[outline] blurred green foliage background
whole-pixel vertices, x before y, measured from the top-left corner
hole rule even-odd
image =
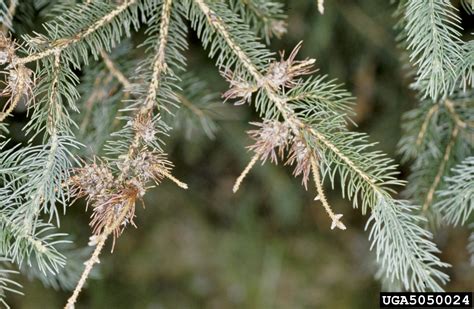
[[[232,193],[232,184],[251,157],[244,148],[251,143],[245,133],[251,127],[247,122],[258,119],[250,107],[228,105],[218,121],[219,129],[213,141],[199,131],[189,139],[182,131],[174,130],[166,141],[166,149],[176,166],[175,174],[191,187],[185,192],[167,181],[145,196],[146,209],[137,208],[136,230],[130,226],[117,241],[113,254],[106,250],[102,255],[96,280],[90,280],[76,308],[377,308],[380,284],[374,278],[374,264],[364,229],[366,219],[335,191],[327,189],[330,202],[338,213],[343,213],[347,231],[330,230],[330,221],[319,203],[314,201],[314,192],[304,190],[299,179],[294,179],[289,168],[268,163],[254,168],[236,195]],[[416,104],[415,94],[410,91],[403,51],[397,48],[394,13],[395,6],[386,1],[364,0],[355,1],[327,0],[324,16],[318,13],[315,1],[304,0],[292,1],[287,0],[288,32],[281,40],[273,40],[271,50],[290,50],[301,40],[305,41],[300,57],[315,57],[320,73],[339,80],[355,97],[357,130],[370,133],[372,141],[380,141],[377,147],[397,159],[396,145],[400,137],[401,114]],[[452,280],[447,290],[471,290],[474,285],[474,270],[469,267],[466,249],[467,230],[435,230],[436,240],[443,252],[443,259],[455,266],[448,270]],[[23,280],[25,296],[9,297],[14,308],[60,308],[70,293],[44,288],[40,282]],[[228,87],[203,50],[194,34],[190,32],[189,69],[207,81],[214,91],[221,93]],[[62,230],[71,234],[77,246],[85,246],[89,238],[88,215],[83,203],[76,203],[62,220]],[[463,15],[464,23],[468,29],[473,24]],[[402,178],[409,169],[402,165]]]

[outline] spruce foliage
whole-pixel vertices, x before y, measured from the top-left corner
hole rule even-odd
[[[400,143],[403,158],[413,166],[406,193],[407,200],[397,200],[396,193],[405,183],[398,179],[397,167],[393,160],[377,150],[367,135],[348,130],[353,102],[352,95],[336,82],[317,72],[314,59],[299,59],[300,42],[291,52],[275,54],[264,43],[287,32],[283,6],[276,1],[256,0],[211,1],[207,0],[124,0],[120,1],[59,1],[50,6],[55,18],[43,24],[43,31],[12,40],[10,35],[0,35],[0,62],[5,86],[1,94],[7,98],[0,124],[4,136],[9,136],[7,120],[17,106],[24,104],[30,113],[24,130],[27,143],[15,145],[3,136],[0,146],[0,302],[5,303],[4,295],[18,289],[7,261],[29,275],[41,278],[47,284],[75,290],[66,305],[72,309],[108,238],[116,240],[127,225],[134,225],[135,208],[151,186],[170,180],[185,190],[188,186],[173,176],[173,164],[163,141],[173,128],[201,129],[211,138],[216,130],[214,110],[217,99],[195,75],[185,71],[188,31],[194,31],[230,88],[222,96],[224,101],[251,105],[261,118],[249,132],[253,157],[235,184],[234,191],[245,190],[244,178],[258,161],[270,161],[292,166],[294,177],[300,177],[304,187],[314,191],[315,199],[327,210],[330,228],[346,229],[340,214],[335,214],[325,194],[324,182],[341,189],[342,195],[364,214],[369,214],[367,229],[379,268],[386,281],[412,291],[441,291],[449,279],[442,269],[449,266],[440,260],[430,232],[425,229],[427,213],[432,211],[448,224],[468,224],[474,203],[473,188],[474,167],[472,134],[474,129],[473,81],[474,43],[461,39],[458,13],[449,0],[401,1],[398,11],[401,46],[407,49],[414,74],[412,86],[419,94],[420,106],[407,113],[404,122],[405,135]],[[59,231],[61,217],[76,198],[85,198],[92,213],[90,225],[93,233],[90,244],[94,249],[82,272],[77,261],[67,262],[72,255],[67,236]],[[0,21],[11,34],[17,1],[2,1],[0,5]],[[145,52],[140,60],[123,60],[134,48],[131,38],[140,29],[146,38],[139,45]],[[324,10],[323,1],[319,1],[320,11]]]
[[[405,132],[400,142],[400,152],[406,162],[410,162],[412,172],[408,180],[409,185],[405,191],[407,197],[422,205],[422,214],[429,219],[430,225],[439,228],[445,224],[456,225],[473,223],[471,215],[473,202],[472,188],[473,178],[471,165],[474,152],[474,143],[472,138],[474,130],[474,114],[473,71],[474,65],[472,37],[462,38],[460,33],[462,29],[458,9],[449,1],[430,1],[424,2],[413,0],[400,2],[397,13],[400,18],[401,42],[410,51],[410,67],[416,73],[412,87],[418,92],[420,104],[405,115],[403,126]],[[462,1],[461,9],[472,15],[473,7],[471,1]]]

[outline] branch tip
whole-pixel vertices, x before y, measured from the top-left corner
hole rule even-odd
[[[188,185],[185,183],[179,180],[171,174],[169,172],[163,171],[162,172],[163,176],[164,176],[173,182],[179,187],[183,189],[188,189]]]
[[[341,214],[335,214],[328,203],[324,193],[317,160],[313,154],[311,157],[311,163],[312,171],[316,188],[318,193],[314,200],[320,200],[327,213],[332,221],[331,226],[331,230],[337,227],[342,230],[346,230],[346,226],[340,220],[343,215]]]
[[[257,161],[259,157],[259,154],[255,154],[252,158],[251,160],[245,168],[237,179],[233,187],[233,193],[236,193],[239,189],[242,182],[246,176],[255,164]]]

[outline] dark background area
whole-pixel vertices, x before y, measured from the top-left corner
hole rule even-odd
[[[228,106],[223,118],[218,121],[219,129],[214,140],[198,134],[187,140],[182,131],[174,130],[166,141],[166,149],[176,166],[174,175],[188,183],[190,190],[184,191],[166,181],[145,196],[145,209],[137,207],[136,229],[130,226],[118,240],[112,255],[110,243],[102,254],[97,276],[101,279],[89,280],[86,290],[81,294],[77,308],[378,308],[379,283],[374,278],[374,262],[364,228],[366,218],[336,191],[327,188],[328,200],[337,213],[343,213],[347,231],[330,230],[330,221],[319,202],[315,202],[313,189],[305,191],[299,180],[292,177],[290,168],[271,164],[256,165],[236,194],[232,193],[232,185],[252,155],[244,148],[251,143],[244,131],[251,129],[248,122],[258,119],[248,105]],[[352,129],[370,133],[371,140],[380,142],[376,147],[398,160],[396,146],[401,134],[400,126],[402,113],[417,105],[416,94],[410,91],[404,52],[397,48],[394,13],[395,6],[386,1],[363,0],[357,1],[327,0],[324,16],[318,13],[315,1],[287,1],[288,33],[281,39],[272,41],[271,50],[290,50],[301,40],[305,41],[299,58],[315,57],[319,72],[337,80],[354,94],[357,127]],[[474,270],[469,267],[466,249],[468,231],[461,229],[436,230],[436,241],[443,252],[442,258],[455,266],[447,270],[452,278],[447,290],[471,290],[474,285]],[[38,281],[23,281],[25,296],[14,296],[9,298],[14,308],[58,308],[63,306],[70,293],[46,288]],[[228,87],[191,32],[188,69],[208,81],[214,91],[221,93]],[[62,230],[71,234],[78,246],[86,246],[90,231],[84,204],[79,202],[69,208],[67,215],[62,220]],[[472,16],[462,15],[466,29],[473,29]],[[401,166],[401,177],[405,178],[409,166]]]

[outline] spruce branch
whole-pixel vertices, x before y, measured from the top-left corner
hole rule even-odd
[[[268,98],[274,105],[285,121],[291,129],[294,136],[302,136],[306,134],[312,135],[315,139],[338,157],[342,161],[346,164],[365,182],[373,189],[377,191],[380,190],[376,183],[375,179],[373,179],[354,162],[339,149],[325,136],[303,122],[288,105],[286,97],[279,94],[275,87],[275,82],[271,80],[269,81],[265,75],[261,73],[257,67],[237,43],[233,40],[231,35],[228,31],[220,18],[216,17],[217,16],[203,0],[196,0],[194,1],[205,15],[210,25],[218,31],[234,54],[239,59],[243,66],[255,80],[257,85],[261,85],[262,89]],[[311,59],[305,62],[310,65],[315,61]],[[298,64],[298,68],[301,67],[302,64]],[[294,49],[297,51],[299,46]]]
[[[430,205],[437,202],[437,190],[444,187],[444,178],[449,175],[451,168],[471,154],[473,147],[470,137],[472,130],[472,104],[467,93],[462,93],[442,101],[435,105],[430,101],[423,102],[421,106],[405,114],[403,128],[405,132],[399,144],[404,161],[413,160],[411,167],[412,173],[409,177],[410,186],[406,188],[406,193],[423,205],[425,215]],[[437,213],[436,206],[433,210]]]
[[[456,68],[457,76],[456,75],[457,86],[455,83],[454,87],[460,86],[465,92],[470,88],[474,87],[474,39],[464,43],[462,47],[462,58],[459,62]]]
[[[459,132],[459,128],[456,124],[452,130],[452,131],[443,156],[432,184],[429,189],[426,196],[422,209],[423,211],[427,211],[428,208],[431,204],[433,200],[435,191],[437,188],[445,171],[446,165],[450,157],[452,149],[456,142],[457,137]]]
[[[139,108],[135,117],[134,122],[138,129],[136,132],[123,163],[124,169],[119,177],[119,181],[123,179],[127,176],[130,161],[139,149],[141,141],[145,136],[147,130],[150,131],[147,127],[151,125],[152,117],[152,112],[156,105],[156,100],[159,88],[161,87],[162,75],[166,74],[167,66],[165,56],[166,47],[168,42],[168,34],[170,22],[172,0],[166,0],[163,5],[162,10],[160,27],[159,31],[158,48],[152,64],[152,70],[151,79],[142,104]],[[140,126],[144,128],[144,130],[140,130]]]
[[[107,24],[113,22],[115,18],[137,3],[137,0],[125,0],[123,3],[100,18],[85,29],[66,38],[60,38],[49,42],[44,40],[43,38],[38,38],[41,42],[41,44],[49,46],[47,49],[27,56],[22,58],[15,59],[12,65],[18,65],[33,62],[53,55],[61,52],[76,43],[87,38],[103,27]],[[84,14],[86,14],[86,10],[84,10]]]
[[[150,78],[147,88],[137,102],[139,104],[135,112],[135,117],[126,126],[134,128],[126,155],[118,158],[119,173],[115,178],[108,165],[100,162],[89,164],[78,170],[71,180],[78,196],[87,196],[88,202],[94,207],[91,224],[95,235],[96,247],[90,259],[86,262],[84,271],[65,308],[73,308],[79,294],[94,265],[98,263],[99,255],[108,237],[113,234],[114,242],[128,223],[134,225],[133,221],[136,201],[141,199],[147,189],[146,185],[149,180],[153,180],[157,184],[164,178],[168,178],[182,188],[187,189],[187,185],[177,179],[170,173],[171,163],[165,159],[165,155],[157,148],[149,150],[147,144],[153,141],[155,133],[155,123],[158,116],[153,117],[153,111],[156,106],[160,112],[160,106],[155,103],[165,75],[171,72],[168,68],[166,54],[170,29],[172,0],[165,0],[161,8],[159,35],[156,45],[156,53],[153,58]]]
[[[431,0],[427,1],[409,0],[404,3],[401,7],[401,14],[405,22],[403,35],[407,42],[407,49],[410,50],[410,60],[416,68],[416,80],[412,86],[421,92],[423,99],[428,97],[434,101],[444,98],[450,94],[457,74],[455,69],[458,63],[462,58],[462,42],[460,39],[460,18],[456,15],[454,7],[449,0]]]
[[[81,4],[59,4],[53,12],[55,18],[45,24],[45,34],[25,35],[21,47],[0,33],[0,65],[6,64],[5,87],[0,95],[8,97],[4,110],[0,115],[0,130],[7,130],[4,122],[24,100],[29,111],[25,134],[29,139],[27,146],[6,149],[7,142],[0,144],[0,253],[23,268],[31,266],[40,273],[58,274],[66,259],[61,246],[67,242],[55,226],[59,226],[59,206],[65,208],[73,197],[84,197],[92,211],[90,226],[92,230],[91,246],[95,246],[65,307],[73,308],[108,239],[112,238],[112,252],[116,240],[128,225],[134,225],[135,209],[149,188],[167,178],[183,189],[189,188],[172,174],[173,166],[163,149],[163,139],[172,127],[178,127],[186,121],[186,130],[197,122],[210,137],[215,129],[212,112],[214,96],[206,93],[199,81],[183,73],[186,62],[183,52],[186,48],[187,18],[230,86],[222,97],[236,104],[253,104],[262,121],[250,123],[258,128],[247,132],[254,143],[247,147],[254,155],[234,184],[233,191],[237,191],[245,178],[258,161],[292,165],[294,177],[300,177],[305,188],[314,180],[316,195],[331,220],[331,228],[347,229],[340,219],[343,215],[334,213],[324,191],[325,181],[341,187],[343,199],[347,197],[355,208],[361,206],[362,213],[371,212],[366,228],[382,274],[390,281],[408,290],[440,290],[449,278],[440,269],[449,266],[436,256],[439,252],[431,239],[432,235],[421,227],[425,220],[417,214],[419,208],[411,203],[392,199],[393,187],[401,185],[394,163],[379,151],[374,151],[367,135],[347,130],[353,97],[326,76],[314,76],[314,59],[296,59],[303,43],[299,42],[287,57],[283,51],[278,58],[259,42],[258,35],[269,41],[272,36],[279,37],[287,30],[281,4],[270,0],[234,0],[222,1],[200,0],[143,0],[87,1]],[[414,159],[413,185],[408,189],[421,195],[422,211],[432,204],[445,220],[454,224],[465,223],[472,212],[471,163],[473,118],[469,86],[473,83],[472,41],[464,43],[460,39],[460,20],[449,0],[406,0],[400,5],[410,60],[417,69],[413,86],[427,100],[407,117],[409,131],[402,144],[404,159]],[[145,27],[145,55],[132,75],[130,69],[136,57],[128,47],[122,53],[110,50],[125,36],[129,36],[132,28]],[[74,138],[77,120],[79,135],[94,140],[94,155],[104,143],[105,155],[85,162],[73,170],[80,145]],[[4,0],[0,5],[1,23],[12,19],[17,1],[11,0],[9,9]],[[2,288],[11,282],[2,278],[2,259],[0,259],[0,303],[3,302]],[[324,0],[316,2],[320,14],[324,13]],[[33,138],[42,136],[42,145],[33,146]],[[97,67],[82,68],[92,60],[99,62]],[[71,112],[83,111],[83,119]],[[84,83],[78,92],[79,76]],[[84,98],[78,108],[79,92]],[[29,67],[36,64],[35,75]]]
[[[155,57],[153,64],[153,70],[151,82],[149,87],[147,96],[145,100],[145,104],[144,109],[140,111],[141,114],[145,114],[150,112],[154,108],[158,89],[160,86],[161,75],[166,73],[167,69],[167,65],[165,59],[165,51],[168,41],[168,34],[170,21],[171,11],[171,6],[172,0],[166,0],[163,7],[162,19],[160,25],[160,36],[158,44],[158,50]]]
[[[14,293],[22,295],[24,294],[20,290],[22,287],[22,285],[12,279],[11,280],[11,275],[15,275],[19,272],[8,268],[8,264],[12,261],[4,257],[0,256],[0,304],[6,308],[10,308],[5,300],[6,292]]]
[[[468,128],[474,128],[474,122],[467,121],[467,122],[462,119],[455,109],[454,104],[451,100],[447,99],[444,102],[444,103],[452,118],[455,124],[455,126],[462,130],[464,130]]]
[[[89,95],[85,101],[83,105],[85,109],[85,114],[79,127],[79,135],[84,135],[91,116],[93,111],[93,107],[96,102],[102,102],[108,96],[109,92],[103,90],[112,82],[113,76],[112,74],[104,78],[100,74],[95,78],[93,90]]]
[[[242,182],[253,167],[258,161],[258,160],[260,156],[257,152],[257,154],[255,154],[247,165],[239,176],[236,180],[233,186],[233,190],[232,188],[233,193],[236,193],[239,189]]]
[[[26,220],[26,228],[35,229],[34,220],[42,209],[50,213],[50,218],[55,215],[59,226],[55,203],[58,199],[65,205],[68,198],[68,190],[63,185],[68,177],[71,160],[67,158],[70,154],[64,147],[77,145],[70,136],[73,123],[66,108],[76,110],[74,102],[77,98],[77,93],[73,84],[78,80],[69,67],[70,62],[78,65],[76,50],[67,50],[70,46],[82,40],[88,40],[89,44],[94,44],[94,49],[99,46],[93,34],[108,23],[113,23],[115,18],[136,1],[132,1],[111,11],[97,19],[97,14],[91,16],[91,12],[104,4],[83,8],[82,22],[98,19],[89,27],[85,27],[72,36],[70,31],[65,29],[64,19],[59,18],[59,22],[53,22],[45,27],[48,29],[55,27],[53,38],[62,31],[68,38],[53,39],[49,44],[46,36],[39,36],[35,39],[29,40],[31,50],[46,45],[51,46],[45,50],[39,51],[24,58],[14,56],[10,57],[10,66],[18,70],[24,68],[26,63],[43,59],[39,75],[41,82],[35,90],[35,95],[40,96],[45,93],[44,99],[34,109],[33,114],[27,126],[26,134],[33,132],[33,137],[46,127],[46,135],[49,139],[47,151],[44,158],[46,162],[42,170],[33,170],[29,173],[32,180],[28,183],[22,184],[14,193],[32,197],[27,203],[30,208],[19,207],[19,211]],[[65,98],[68,106],[62,106]],[[55,188],[50,186],[56,184]],[[117,26],[112,24],[112,28]]]
[[[131,83],[123,73],[118,69],[116,65],[107,53],[103,50],[102,51],[101,49],[100,54],[107,68],[114,77],[122,84],[125,89],[129,89],[131,87]]]
[[[59,51],[54,58],[51,70],[45,70],[49,75],[49,79],[45,79],[39,87],[39,93],[46,94],[35,109],[25,132],[35,132],[34,136],[46,127],[45,138],[48,141],[46,147],[41,147],[33,151],[34,148],[25,148],[25,161],[31,160],[36,152],[36,159],[43,165],[37,166],[35,170],[31,164],[29,170],[25,172],[31,177],[21,188],[25,197],[29,198],[28,204],[29,208],[25,215],[25,227],[34,229],[34,220],[42,210],[50,214],[50,220],[55,217],[59,226],[59,219],[56,202],[61,202],[65,208],[68,198],[67,188],[63,184],[69,176],[69,170],[72,166],[73,162],[72,156],[67,147],[77,148],[79,144],[73,139],[68,129],[71,121],[63,103],[62,95],[60,91],[66,82],[65,78],[70,72],[62,72],[61,57]],[[27,155],[33,156],[29,159]],[[73,107],[70,103],[68,107]]]
[[[239,79],[236,83],[248,82],[258,86],[256,106],[261,115],[265,115],[265,122],[281,117],[291,130],[293,148],[299,145],[298,141],[305,141],[311,148],[309,153],[317,152],[325,166],[323,175],[328,175],[333,184],[336,171],[340,175],[344,194],[353,200],[353,205],[358,206],[357,197],[361,196],[363,213],[369,207],[375,208],[379,205],[386,205],[395,211],[392,220],[403,220],[403,216],[408,216],[400,208],[405,205],[393,200],[388,193],[393,191],[389,186],[402,184],[394,176],[394,166],[389,164],[391,160],[384,158],[379,152],[363,153],[361,152],[371,144],[365,144],[365,135],[345,131],[345,114],[332,111],[314,109],[314,114],[298,105],[289,104],[286,92],[281,91],[287,87],[294,87],[293,91],[301,91],[307,88],[304,82],[295,80],[294,84],[287,84],[285,79],[276,79],[274,68],[280,69],[283,74],[288,73],[295,66],[299,66],[303,75],[308,71],[305,65],[312,65],[311,60],[306,60],[293,64],[291,60],[287,62],[282,59],[279,64],[270,60],[270,66],[252,61],[257,53],[261,59],[270,54],[264,49],[258,49],[259,45],[254,41],[249,42],[240,40],[246,30],[238,24],[239,20],[228,12],[225,7],[214,3],[209,4],[203,0],[193,0],[188,13],[191,20],[196,19],[202,21],[193,25],[198,31],[198,35],[203,41],[204,46],[213,41],[210,54],[211,58],[218,50],[222,52],[217,59],[217,65],[224,68],[224,72],[228,72],[233,65]],[[388,276],[401,278],[406,289],[424,290],[429,289],[437,290],[442,289],[437,281],[444,283],[449,278],[435,268],[447,266],[433,254],[437,253],[434,243],[425,238],[429,235],[419,227],[407,231],[405,237],[419,240],[412,251],[407,245],[396,249],[404,251],[400,255],[409,256],[412,262],[403,266],[404,260],[395,260],[396,264],[386,264],[388,257],[378,255],[378,259]],[[381,226],[370,240],[380,250],[379,236],[384,235],[388,237],[400,231],[394,231],[387,226]],[[311,169],[310,157],[305,154],[299,161],[295,170],[296,173],[303,173],[303,183],[306,179],[304,171]],[[426,259],[420,259],[417,250],[422,251],[424,245],[434,249],[427,252]],[[410,283],[408,278],[414,272],[423,274],[415,277]],[[349,178],[349,187],[345,189],[345,180]],[[302,114],[311,120],[301,120]],[[425,274],[423,269],[429,269],[429,274]],[[381,206],[380,209],[384,210],[386,206]],[[303,147],[304,153],[308,150]],[[237,28],[240,33],[236,35]],[[236,85],[231,83],[231,88]]]
[[[77,147],[77,143],[68,135],[63,117],[64,116],[59,89],[64,81],[60,63],[60,54],[57,53],[52,63],[40,74],[51,73],[47,78],[43,79],[39,85],[34,87],[34,92],[43,96],[27,125],[27,132],[36,131],[35,136],[46,127],[45,141],[47,145],[33,146],[29,145],[23,148],[15,147],[10,151],[3,151],[0,155],[0,174],[5,185],[6,197],[0,200],[0,207],[4,213],[2,225],[10,232],[5,232],[2,245],[9,257],[20,266],[26,257],[28,265],[34,261],[42,272],[55,274],[64,264],[64,257],[56,250],[55,246],[66,241],[56,239],[65,235],[58,233],[50,233],[54,228],[51,224],[43,222],[39,217],[42,210],[50,215],[49,222],[55,217],[59,225],[57,201],[65,206],[68,198],[67,189],[63,185],[68,176],[72,156],[66,147]],[[9,73],[11,78],[16,76],[15,83],[10,88],[13,98],[19,93],[23,96],[27,95],[23,89],[33,88],[28,73],[15,75],[16,72],[31,72],[22,64],[17,64]],[[14,46],[7,60],[11,64],[16,57]]]
[[[424,102],[422,106],[406,114],[404,127],[405,133],[400,143],[400,148],[403,155],[403,160],[414,159],[412,166],[413,173],[409,178],[411,185],[406,191],[412,197],[418,196],[424,212],[426,212],[431,204],[436,201],[436,190],[442,186],[444,177],[457,160],[461,160],[469,153],[472,148],[468,139],[472,126],[469,114],[470,106],[468,102],[463,103],[462,97],[444,100],[434,106],[430,101]],[[435,161],[436,167],[432,168]],[[464,146],[462,140],[466,140]]]
[[[336,227],[342,230],[346,229],[345,225],[339,219],[344,215],[340,214],[335,214],[330,206],[327,201],[326,197],[324,193],[321,179],[317,161],[313,154],[311,157],[311,163],[314,180],[317,190],[318,195],[316,196],[315,200],[320,200],[325,210],[328,214],[332,221],[331,225],[331,229],[334,229]]]
[[[115,220],[110,219],[103,231],[100,235],[96,236],[95,241],[96,243],[95,248],[90,258],[84,263],[85,267],[83,272],[71,296],[68,300],[65,306],[66,309],[73,309],[79,295],[85,283],[91,272],[93,267],[96,263],[100,263],[99,258],[101,252],[104,246],[107,239],[111,234],[115,234],[117,230],[123,223],[129,215],[130,211],[132,211],[135,206],[135,201],[131,198],[120,211]]]
[[[426,134],[428,126],[434,114],[438,112],[439,106],[440,105],[436,104],[431,107],[426,115],[420,130],[417,137],[416,142],[416,146],[420,146]]]
[[[448,223],[456,226],[466,224],[471,214],[474,210],[474,182],[472,181],[474,178],[474,157],[470,156],[452,169],[452,173],[450,176],[446,176],[445,181],[446,185],[436,193],[440,199],[432,206],[442,214],[442,218]]]
[[[390,282],[400,281],[405,289],[412,291],[423,291],[427,290],[442,291],[442,285],[448,281],[449,277],[437,268],[444,267],[449,267],[449,264],[443,263],[436,255],[439,251],[433,242],[426,240],[432,238],[432,234],[420,227],[420,223],[427,219],[415,214],[419,207],[411,205],[406,201],[398,201],[381,196],[378,203],[373,207],[371,215],[366,225],[366,229],[370,229],[369,238],[372,242],[371,248],[375,247],[376,256],[382,271]]]
[[[301,129],[307,127],[286,104],[286,98],[279,95],[274,88],[274,85],[271,80],[269,82],[265,77],[252,62],[252,61],[242,49],[233,40],[222,22],[202,0],[194,0],[207,17],[210,24],[216,28],[241,62],[246,69],[253,77],[258,85],[263,85],[262,89],[263,89],[270,100],[276,107],[291,128],[295,136],[299,136],[301,133]],[[347,163],[363,178],[371,184],[372,180],[362,171],[348,158],[343,155],[339,150],[322,135],[311,128],[309,128],[309,132],[324,143],[329,148],[339,154],[343,161]],[[310,64],[314,63],[314,59],[307,63]],[[299,48],[300,44],[295,49],[296,53]]]
[[[409,120],[405,126],[407,133],[400,142],[404,159],[415,158],[412,168],[413,172],[409,179],[411,184],[407,191],[411,196],[420,195],[422,200],[422,208],[425,213],[431,204],[436,202],[437,188],[443,188],[443,179],[449,175],[450,168],[464,159],[472,150],[472,143],[469,138],[472,122],[468,118],[464,119],[456,110],[469,113],[469,107],[460,107],[461,101],[469,101],[471,94],[468,88],[472,83],[473,54],[472,41],[465,42],[461,40],[461,19],[451,1],[443,0],[432,0],[425,2],[409,0],[399,6],[400,25],[403,29],[401,38],[406,42],[406,47],[410,52],[410,61],[416,68],[416,74],[415,81],[412,86],[420,92],[421,99],[430,99],[418,109],[407,114]],[[418,136],[413,144],[413,130],[415,125],[422,124]],[[469,5],[462,0],[461,5],[470,13]],[[432,169],[432,162],[437,162],[437,169]],[[424,120],[421,124],[421,115],[426,112]],[[426,105],[434,104],[428,111]],[[438,148],[440,144],[444,145],[443,149]]]
[[[0,227],[2,230],[2,234],[0,237],[0,251],[10,257],[11,261],[21,266],[26,260],[26,264],[30,266],[36,264],[41,273],[53,275],[57,273],[65,264],[65,258],[63,254],[58,251],[57,246],[67,242],[63,239],[66,234],[60,233],[51,233],[55,228],[52,224],[46,223],[40,221],[36,223],[36,229],[32,232],[25,231],[23,223],[15,221],[3,213],[0,217]]]
[[[56,207],[58,201],[65,205],[69,194],[68,186],[69,170],[72,164],[71,155],[67,147],[77,147],[77,144],[70,135],[72,122],[67,109],[76,110],[74,102],[78,98],[74,85],[78,80],[69,67],[70,62],[78,66],[77,51],[82,49],[78,46],[75,50],[68,48],[84,39],[93,50],[105,42],[106,48],[111,41],[102,38],[98,45],[96,32],[110,22],[114,28],[121,24],[113,24],[118,16],[135,1],[124,6],[120,6],[100,18],[88,28],[83,28],[73,36],[63,21],[53,22],[54,34],[50,44],[44,35],[28,41],[31,49],[40,49],[49,44],[49,48],[37,52],[20,59],[15,52],[17,48],[11,44],[0,51],[6,53],[6,60],[11,68],[9,74],[11,101],[9,111],[13,110],[19,97],[27,95],[32,87],[25,64],[42,59],[42,65],[39,69],[40,82],[32,91],[35,96],[42,97],[40,102],[31,106],[34,110],[26,130],[27,134],[33,133],[33,137],[46,128],[44,137],[48,142],[45,147],[28,147],[17,152],[14,157],[5,157],[2,167],[7,167],[22,159],[25,163],[24,168],[20,165],[5,170],[10,185],[9,189],[12,193],[5,202],[14,202],[17,209],[10,215],[15,221],[6,218],[5,224],[11,231],[2,242],[6,251],[21,266],[23,258],[28,257],[28,264],[32,255],[41,271],[47,270],[52,274],[58,273],[59,268],[64,266],[64,257],[56,251],[55,245],[63,243],[63,240],[55,240],[60,234],[51,234],[52,225],[43,223],[38,218],[41,209],[50,214],[50,219],[55,216],[59,225]],[[103,3],[91,8],[84,8],[81,22],[86,22],[97,18],[98,14],[91,15],[92,11],[104,7]],[[54,36],[61,32],[58,27],[70,38],[54,39]],[[102,31],[99,35],[112,33]],[[52,25],[46,25],[47,30]],[[37,240],[33,236],[42,238]]]
[[[286,17],[283,13],[283,6],[281,3],[267,0],[229,0],[230,9],[237,13],[241,16],[245,23],[249,25],[253,32],[265,39],[268,44],[273,36],[280,39],[287,31]]]

